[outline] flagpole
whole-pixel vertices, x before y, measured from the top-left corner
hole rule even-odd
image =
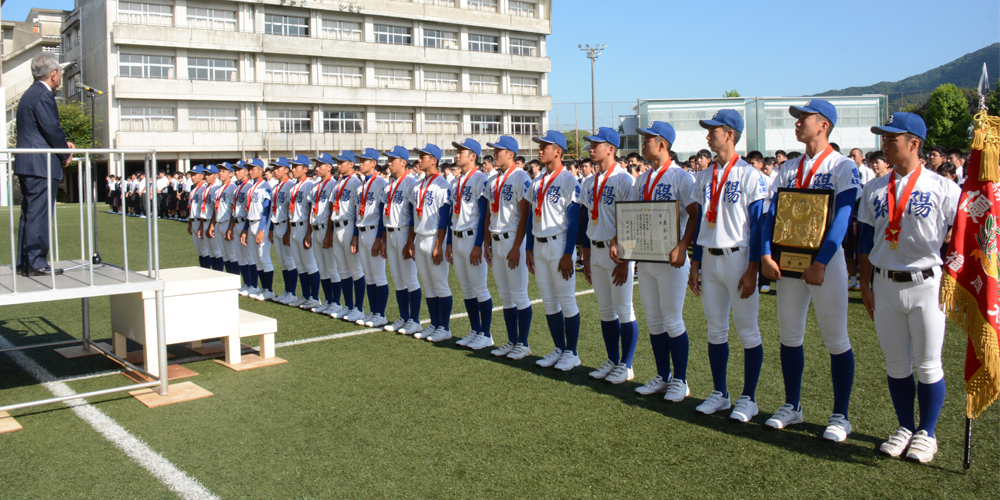
[[[969,470],[971,463],[971,448],[972,426],[973,419],[968,416],[966,420],[965,433],[965,448],[964,455],[963,466],[965,470]]]

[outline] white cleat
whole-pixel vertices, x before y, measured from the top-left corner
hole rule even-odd
[[[567,350],[562,352],[558,362],[555,365],[555,369],[563,371],[568,371],[580,365],[581,363],[579,356],[571,351]]]
[[[490,354],[497,357],[506,356],[515,348],[515,344],[509,341],[497,348],[492,350]]]
[[[758,405],[748,396],[743,395],[739,397],[731,414],[730,418],[736,421],[744,423],[749,422],[752,418],[758,414]]]
[[[467,346],[475,341],[479,335],[479,332],[472,331],[460,340],[456,341],[456,345]]]
[[[246,296],[251,299],[257,299],[258,295],[261,293],[261,289],[256,287],[251,287],[247,290],[248,292]]]
[[[597,369],[589,373],[589,376],[596,379],[603,379],[607,377],[616,368],[616,364],[609,359],[605,359],[607,360]]]
[[[783,404],[765,423],[766,426],[776,429],[783,429],[789,426],[804,422],[804,415],[800,404],[798,410],[790,404]]]
[[[397,332],[402,328],[403,328],[406,322],[403,318],[400,318],[391,324],[387,324],[383,329],[390,332]]]
[[[760,293],[767,293],[771,291],[771,287],[769,285],[765,285],[760,288]]]
[[[330,305],[326,303],[322,303],[318,306],[310,309],[312,313],[325,314]]]
[[[341,306],[338,310],[330,313],[330,316],[336,319],[344,319],[352,310],[345,306]]]
[[[372,318],[372,314],[367,314],[353,322],[358,325],[361,326],[367,326],[367,322],[369,322]]]
[[[494,346],[494,341],[492,337],[488,336],[481,332],[474,341],[471,342],[466,346],[473,350],[479,350],[485,348]]]
[[[299,306],[302,309],[306,310],[310,310],[320,305],[320,301],[313,299],[310,299]]]
[[[366,326],[373,328],[379,328],[387,325],[388,321],[384,317],[379,314],[373,314],[370,321],[366,322]]]
[[[365,316],[364,313],[357,308],[353,308],[347,315],[341,318],[346,321],[354,324],[357,320],[361,319]]]
[[[892,457],[898,457],[902,455],[910,445],[911,441],[913,438],[913,433],[904,427],[900,427],[896,431],[889,439],[880,446],[879,451],[883,454]]]
[[[619,363],[604,380],[613,384],[620,384],[633,379],[634,375],[633,369],[628,367],[623,363]]]
[[[322,313],[332,317],[337,318],[337,314],[344,310],[343,306],[337,303],[330,303],[326,309],[326,310]]]
[[[308,298],[304,297],[300,297],[302,298],[297,298],[287,303],[288,306],[297,308],[308,301]]]
[[[729,397],[724,396],[722,392],[717,391],[713,391],[708,398],[706,398],[704,402],[696,407],[695,410],[706,415],[712,414],[718,411],[727,410],[731,408]]]
[[[823,438],[829,441],[840,443],[845,441],[847,437],[852,431],[852,426],[846,417],[841,414],[833,413],[830,418],[828,425],[823,435]]]
[[[428,325],[427,327],[420,331],[413,333],[413,338],[420,340],[426,339],[432,335],[437,332],[437,327],[432,325]]]
[[[264,290],[257,296],[257,300],[262,301],[272,300],[276,297],[275,296],[274,292],[270,290]]]
[[[250,287],[248,286],[250,285],[243,285],[242,287],[238,289],[238,293],[242,296],[248,296]]]
[[[937,450],[936,438],[929,436],[926,430],[919,430],[913,435],[908,449],[906,455],[906,460],[922,463],[928,463],[932,461]]]
[[[518,343],[511,352],[506,355],[507,359],[519,360],[531,354],[530,347],[522,344]]]
[[[278,297],[274,299],[275,302],[286,305],[297,298],[294,294],[286,291]]]
[[[400,328],[397,332],[406,335],[411,335],[421,331],[421,326],[419,322],[411,320],[407,320],[404,326]]]
[[[677,403],[683,401],[683,399],[690,395],[690,390],[685,380],[671,378],[668,385],[664,398],[664,400]]]
[[[563,351],[558,348],[554,348],[551,352],[540,359],[536,361],[536,365],[547,368],[552,367],[558,362],[561,356]]]
[[[438,327],[435,333],[425,339],[434,343],[441,342],[452,338],[451,331],[443,327]]]
[[[669,384],[659,375],[657,375],[644,385],[636,388],[635,391],[641,395],[649,395],[666,392]]]

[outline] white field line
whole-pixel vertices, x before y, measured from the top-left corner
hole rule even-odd
[[[196,480],[188,475],[136,437],[131,434],[115,421],[83,399],[75,399],[64,402],[75,414],[141,466],[182,499],[214,499],[218,498]],[[77,394],[68,385],[58,380],[50,373],[21,351],[11,351],[6,354],[18,365],[32,376],[56,397],[71,396]],[[16,347],[0,335],[0,349]]]

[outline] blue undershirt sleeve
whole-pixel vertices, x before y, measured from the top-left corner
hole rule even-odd
[[[532,213],[528,213],[528,219],[526,225],[525,242],[526,250],[532,251],[535,243],[533,235],[533,223],[534,217]]]
[[[761,240],[761,255],[772,255],[770,244],[773,237],[777,198],[777,193],[775,193],[766,212]]]
[[[586,233],[586,226],[587,222],[588,210],[585,206],[581,205],[579,218],[580,218],[578,231],[579,231],[580,244],[582,248],[591,248],[591,241]]]
[[[380,202],[378,207],[380,215],[378,221],[378,226],[376,236],[376,238],[381,238],[385,231],[384,218],[382,214],[384,214],[385,204]]]
[[[748,207],[749,219],[751,226],[751,231],[749,245],[749,262],[760,262],[762,225],[761,220],[763,206],[763,199],[754,202]]]
[[[438,228],[439,230],[444,229],[446,232],[446,245],[452,245],[452,234],[450,229],[451,225],[451,212],[452,206],[449,204],[444,204],[439,210],[439,217]]]
[[[563,253],[567,255],[572,255],[575,249],[577,243],[579,232],[581,205],[578,203],[571,203],[567,209],[568,225],[567,230],[566,245]]]
[[[817,254],[816,261],[821,263],[826,266],[841,247],[850,223],[856,197],[856,189],[849,189],[837,195],[835,203],[835,214],[834,219],[821,246],[819,253]]]
[[[860,231],[858,254],[870,254],[874,245],[874,234],[875,232],[874,227],[866,223],[862,223]]]
[[[353,237],[358,237],[359,235],[359,230],[357,225],[355,224],[351,227],[353,227]]]
[[[262,216],[267,220],[266,224],[264,228],[258,230],[269,231],[271,227],[270,217],[266,215],[270,213],[270,206],[271,200],[267,199],[263,201],[263,205]]]
[[[697,222],[694,235],[693,246],[692,261],[701,262],[703,253],[703,247],[697,243],[699,239],[702,218],[703,216],[703,209],[701,203],[698,206],[698,224]]]
[[[409,226],[414,228],[415,224],[415,211],[414,207],[412,203],[407,203],[410,217],[409,218]]]
[[[488,207],[487,199],[481,196],[477,201],[479,212],[479,216],[477,224],[477,233],[474,245],[476,247],[482,247],[484,242],[485,232],[485,224]]]

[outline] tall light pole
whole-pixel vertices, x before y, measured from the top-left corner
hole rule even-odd
[[[596,122],[596,97],[594,72],[596,59],[603,53],[601,52],[607,48],[606,44],[598,44],[593,47],[588,44],[584,45],[578,45],[578,48],[586,53],[587,57],[591,60],[592,86],[592,126],[595,133],[597,129]]]

